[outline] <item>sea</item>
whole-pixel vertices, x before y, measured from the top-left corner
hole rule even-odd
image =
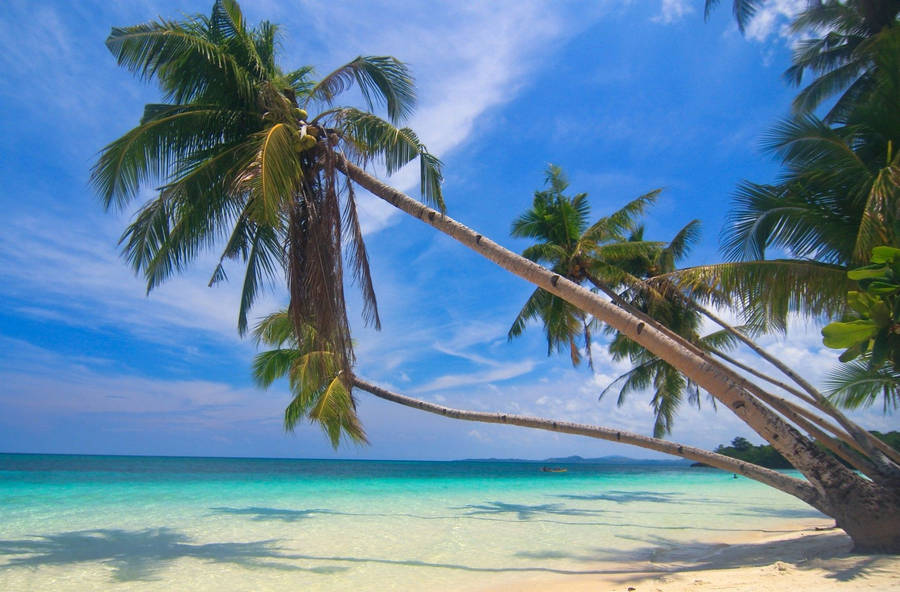
[[[702,561],[727,546],[829,522],[825,517],[795,498],[755,482],[718,470],[677,465],[554,463],[565,472],[542,472],[542,463],[473,461],[437,462],[0,454],[0,590],[8,592],[40,590],[247,591],[472,591],[516,589],[517,583],[611,576],[663,557]]]

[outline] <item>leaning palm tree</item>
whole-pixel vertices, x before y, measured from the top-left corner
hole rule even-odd
[[[524,250],[522,255],[528,259],[545,265],[562,276],[578,284],[588,283],[612,297],[617,297],[609,286],[608,277],[611,270],[603,261],[611,257],[638,257],[657,245],[625,240],[625,234],[634,225],[634,218],[655,201],[660,190],[655,190],[634,200],[615,213],[589,225],[590,211],[586,192],[569,197],[563,193],[568,187],[568,182],[561,168],[551,164],[547,168],[546,179],[547,189],[535,192],[532,207],[513,222],[511,233],[514,237],[534,239],[535,243]],[[579,342],[583,342],[590,367],[594,367],[591,352],[591,332],[595,323],[583,312],[562,299],[538,288],[530,296],[514,321],[508,333],[509,340],[521,336],[530,320],[539,318],[542,322],[548,345],[548,355],[555,351],[569,351],[573,365],[577,366],[582,360]]]
[[[702,294],[704,299],[722,305],[728,304],[721,296],[708,289],[697,289],[689,294],[682,293],[673,282],[655,279],[674,271],[678,261],[684,258],[699,237],[699,220],[693,220],[680,230],[668,244],[660,243],[658,248],[636,257],[612,258],[606,264],[616,270],[622,279],[619,298],[631,308],[642,313],[701,350],[723,355],[723,350],[732,349],[737,343],[736,336],[724,329],[705,335],[701,333],[703,321],[701,303],[694,300]],[[608,350],[614,360],[629,359],[633,368],[612,381],[600,394],[601,398],[615,387],[619,388],[617,404],[622,405],[629,394],[652,388],[651,405],[654,411],[654,436],[660,437],[671,432],[676,414],[686,394],[689,402],[700,408],[701,390],[695,382],[687,378],[673,366],[619,332],[607,327],[607,333],[613,334]],[[629,242],[643,241],[643,226],[635,227]]]
[[[419,157],[423,198],[442,210],[440,162],[428,152],[412,130],[395,126],[411,113],[415,98],[412,78],[405,65],[391,57],[359,57],[318,80],[309,66],[285,72],[275,62],[277,26],[267,22],[249,28],[234,0],[216,0],[210,16],[198,16],[179,22],[162,20],[125,28],[114,28],[106,43],[118,63],[142,78],[158,80],[167,102],[147,105],[139,125],[104,148],[92,173],[93,182],[108,210],[129,207],[144,184],[151,182],[160,186],[154,197],[142,205],[120,240],[125,258],[146,278],[148,292],[185,267],[207,248],[219,246],[222,252],[209,285],[226,279],[225,261],[238,260],[245,264],[238,318],[238,331],[247,332],[248,314],[261,288],[284,272],[291,296],[290,314],[298,334],[311,326],[320,350],[326,342],[336,351],[345,389],[353,357],[344,297],[343,265],[346,258],[363,295],[365,321],[379,327],[378,310],[352,185],[337,176],[337,158],[364,164],[377,161],[390,173]],[[369,110],[335,104],[338,95],[355,85]],[[384,107],[388,122],[369,111]]]
[[[673,270],[675,262],[687,254],[691,244],[698,236],[699,221],[690,222],[669,244],[644,240],[637,218],[657,197],[659,189],[635,199],[616,212],[591,224],[587,194],[564,195],[569,183],[559,166],[550,165],[547,170],[546,189],[535,192],[531,208],[513,221],[511,234],[515,237],[530,238],[536,242],[523,251],[523,256],[544,265],[569,280],[603,292],[619,305],[658,323],[695,345],[708,347],[715,343],[722,347],[735,341],[730,335],[721,333],[704,338],[698,333],[701,322],[699,314],[680,299],[675,299],[672,286],[650,286],[643,279]],[[699,388],[676,369],[617,331],[606,326],[606,331],[615,335],[608,348],[613,359],[629,358],[634,365],[633,369],[619,377],[601,393],[601,397],[620,382],[619,404],[623,403],[627,393],[653,387],[654,435],[658,437],[670,432],[676,411],[685,392],[692,402],[699,404]],[[564,300],[538,287],[529,297],[508,331],[509,340],[521,336],[530,321],[539,320],[543,326],[549,353],[567,351],[575,367],[582,359],[582,346],[592,369],[591,336],[598,328],[595,320]]]
[[[785,79],[799,87],[807,73],[816,77],[795,97],[793,105],[796,112],[811,112],[831,96],[840,95],[824,119],[829,122],[840,121],[859,99],[872,90],[879,65],[875,58],[883,46],[897,37],[900,14],[900,2],[893,0],[820,0],[809,2],[807,8],[796,15],[791,24],[792,33],[804,35],[794,46],[791,67],[785,71]],[[764,3],[764,0],[733,0],[733,11],[742,33]],[[706,16],[718,4],[720,0],[706,0]]]
[[[390,171],[421,155],[425,197],[440,207],[439,169],[412,133],[360,111],[330,106],[338,92],[354,81],[373,105],[380,99],[395,124],[411,106],[412,90],[406,67],[391,58],[362,58],[315,83],[307,69],[281,75],[275,65],[273,24],[248,29],[234,1],[217,0],[211,17],[196,17],[180,23],[164,21],[113,31],[108,44],[121,63],[142,77],[158,79],[169,103],[147,108],[143,124],[104,150],[93,176],[104,201],[111,207],[130,204],[141,185],[155,181],[161,186],[160,195],[138,214],[135,229],[124,236],[125,254],[150,281],[180,270],[203,248],[220,239],[226,242],[225,256],[247,260],[253,287],[266,279],[265,260],[284,267],[291,299],[288,312],[298,340],[308,324],[318,351],[333,351],[341,380],[391,400],[399,399],[352,375],[352,353],[344,309],[340,217],[353,233],[355,210],[338,199],[353,200],[348,180],[465,244],[510,271],[616,329],[671,364],[720,401],[786,457],[809,481],[764,474],[750,466],[744,473],[797,496],[835,518],[861,549],[900,550],[900,465],[861,429],[841,415],[831,432],[855,441],[865,477],[856,474],[817,448],[801,420],[780,409],[761,389],[683,340],[569,280],[507,250],[443,214],[390,187],[360,166],[379,158]],[[642,441],[618,430],[595,428],[607,438],[634,443]],[[695,455],[690,446],[653,443],[675,454]],[[356,255],[360,279],[367,277],[358,239],[350,255]],[[295,109],[319,104],[326,106],[315,118]],[[376,324],[374,300],[367,298],[369,319]],[[415,407],[440,412],[421,403]]]

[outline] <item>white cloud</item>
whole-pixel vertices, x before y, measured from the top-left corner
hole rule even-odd
[[[195,379],[173,380],[150,378],[129,374],[121,368],[111,369],[108,360],[84,358],[69,358],[20,340],[0,337],[0,347],[15,354],[0,365],[0,380],[4,385],[0,398],[0,404],[7,403],[19,413],[31,411],[32,416],[71,416],[85,414],[117,414],[139,420],[140,425],[157,422],[194,429],[221,429],[238,422],[277,422],[283,402],[279,397],[266,397],[254,388],[238,388],[226,383]]]
[[[529,360],[518,362],[497,364],[493,368],[483,371],[441,376],[411,390],[415,393],[424,393],[442,390],[451,390],[461,387],[508,380],[530,372],[535,368],[535,363]]]
[[[766,40],[773,34],[777,34],[781,37],[790,37],[791,33],[788,24],[794,16],[806,8],[807,0],[769,0],[758,8],[756,13],[745,29],[745,33],[748,38],[761,42]]]
[[[142,338],[161,343],[177,342],[176,330],[201,330],[206,336],[237,345],[236,325],[240,284],[235,282],[211,288],[207,287],[208,273],[215,267],[212,257],[204,257],[185,274],[174,278],[146,296],[142,280],[135,277],[115,250],[116,234],[112,227],[125,222],[110,219],[99,224],[88,216],[81,224],[48,224],[48,219],[21,218],[14,220],[0,236],[0,257],[6,262],[0,269],[0,293],[29,302],[17,310],[24,315],[55,320],[78,326],[102,326],[124,328]],[[276,307],[270,294],[260,298],[260,311]]]
[[[391,27],[373,27],[358,6],[310,5],[311,18],[326,44],[331,44],[329,55],[351,57],[359,53],[393,55],[409,63],[416,77],[420,101],[415,114],[409,123],[432,153],[444,158],[472,138],[481,116],[493,108],[510,101],[532,80],[527,74],[550,56],[553,48],[575,35],[604,12],[607,3],[579,11],[578,15],[568,15],[557,7],[551,11],[545,2],[520,1],[458,4],[447,7],[434,5],[428,10],[412,10],[406,2],[383,2],[369,7],[380,20],[392,20]],[[364,232],[373,233],[395,224],[398,210],[360,190],[359,205]],[[418,196],[418,169],[414,162],[390,178],[391,185]],[[339,37],[331,34],[337,27],[344,33]]]
[[[660,13],[650,20],[664,24],[670,24],[682,20],[682,18],[693,12],[693,7],[690,0],[662,0]]]

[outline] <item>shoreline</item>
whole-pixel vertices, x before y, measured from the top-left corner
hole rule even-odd
[[[816,521],[790,522],[788,533],[771,533],[732,537],[727,540],[700,542],[670,548],[658,547],[650,550],[645,556],[622,562],[596,562],[597,575],[533,577],[479,589],[479,592],[500,592],[511,589],[521,592],[709,592],[782,592],[786,590],[807,590],[843,592],[849,590],[900,590],[900,555],[852,555],[850,538],[830,520],[823,519]]]

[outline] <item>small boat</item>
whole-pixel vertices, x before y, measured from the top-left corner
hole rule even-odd
[[[552,467],[544,466],[540,468],[541,472],[547,472],[558,473],[567,472],[567,468],[557,467]]]

